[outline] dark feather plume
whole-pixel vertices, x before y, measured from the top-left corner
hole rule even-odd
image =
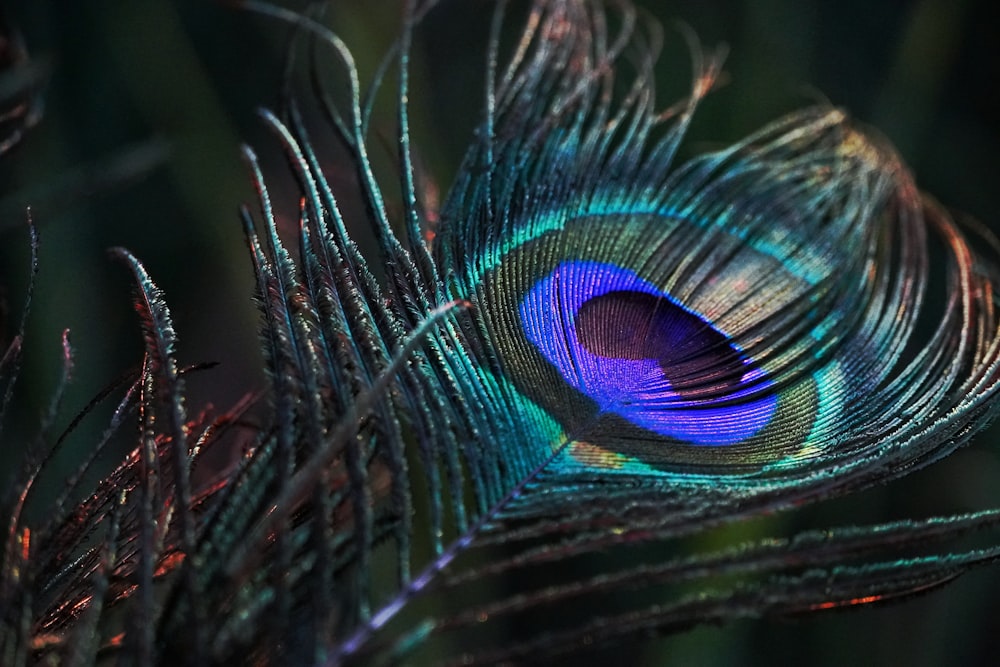
[[[697,108],[721,75],[722,55],[692,44],[693,74],[690,95],[666,108],[654,95],[653,77],[663,34],[625,2],[534,0],[520,40],[502,54],[505,2],[496,11],[489,45],[484,117],[439,213],[431,241],[408,131],[410,34],[433,4],[407,3],[402,35],[366,93],[346,44],[316,18],[252,1],[242,6],[297,27],[292,51],[347,72],[346,99],[313,72],[314,94],[260,115],[283,150],[301,196],[295,233],[284,234],[256,154],[243,153],[260,200],[241,212],[261,310],[260,338],[269,384],[264,402],[250,397],[227,412],[189,415],[176,335],[163,295],[138,260],[122,248],[111,251],[133,274],[145,355],[141,368],[100,397],[123,394],[101,446],[123,428],[134,428],[135,450],[87,495],[72,485],[43,520],[30,526],[21,513],[46,458],[47,426],[4,508],[8,520],[0,584],[0,663],[23,664],[473,664],[535,663],[708,623],[878,603],[932,589],[1000,556],[1000,546],[964,547],[959,538],[1000,524],[998,510],[738,539],[725,529],[896,479],[954,452],[995,415],[1000,352],[997,241],[974,225],[960,225],[920,191],[892,146],[825,104],[787,115],[732,146],[681,160],[680,149]],[[321,113],[350,160],[366,219],[348,219],[345,198],[321,166],[305,110]],[[371,115],[377,90],[396,83],[398,178],[376,173]],[[2,408],[19,369],[20,332],[0,357]],[[206,479],[193,474],[209,451],[242,449],[228,468]],[[370,232],[377,248],[370,257],[358,249],[357,234]],[[269,408],[260,422],[244,418],[257,401]]]

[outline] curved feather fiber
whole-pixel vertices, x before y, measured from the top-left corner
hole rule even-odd
[[[80,502],[76,488],[92,463],[87,460],[44,522],[29,526],[20,514],[40,465],[15,483],[0,581],[0,663],[91,664],[106,657],[127,664],[527,664],[712,622],[868,604],[929,590],[1000,556],[1000,545],[967,547],[962,537],[1000,525],[998,510],[738,540],[721,529],[898,478],[955,451],[995,414],[1000,345],[995,302],[997,242],[957,223],[920,192],[892,147],[826,105],[799,111],[726,148],[682,160],[678,155],[693,114],[720,74],[721,56],[694,48],[691,95],[664,110],[651,85],[662,34],[624,2],[534,0],[519,41],[502,56],[503,4],[493,22],[483,119],[427,241],[407,121],[410,34],[431,4],[408,3],[402,37],[365,90],[346,44],[316,18],[255,2],[243,6],[295,25],[313,75],[314,99],[260,115],[284,151],[301,193],[296,233],[283,235],[257,156],[244,151],[259,203],[242,214],[261,316],[260,339],[269,379],[266,418],[247,417],[256,395],[221,414],[188,415],[175,333],[162,295],[138,260],[122,249],[112,251],[133,273],[146,354],[142,369],[119,382],[126,390],[97,452],[138,412],[137,449]],[[313,147],[305,106],[323,113],[353,167],[367,219],[351,219]],[[396,81],[398,185],[375,173],[371,121],[377,91]],[[197,483],[193,471],[209,450],[240,450],[229,469]],[[330,61],[347,73],[347,91],[330,91],[316,63]],[[0,359],[0,380],[14,382],[21,336]],[[370,230],[377,250],[367,257],[351,235]]]

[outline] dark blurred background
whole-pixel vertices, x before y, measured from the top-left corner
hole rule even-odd
[[[26,360],[13,414],[3,433],[0,470],[6,476],[32,435],[59,373],[59,334],[69,327],[78,359],[60,427],[100,388],[141,359],[141,337],[130,304],[130,275],[104,253],[111,246],[125,246],[140,257],[167,296],[179,331],[181,361],[221,361],[220,367],[190,380],[192,410],[210,400],[222,408],[262,383],[250,269],[236,211],[253,193],[238,153],[241,141],[255,145],[278,188],[289,183],[275,142],[254,114],[257,107],[277,104],[288,28],[273,20],[200,0],[52,2],[25,0],[2,5],[6,34],[19,33],[37,70],[46,72],[43,118],[0,163],[0,292],[9,310],[0,341],[13,335],[23,302],[29,256],[24,207],[30,205],[42,236],[41,271],[27,333]],[[783,113],[817,101],[830,101],[890,138],[916,173],[919,185],[945,205],[997,228],[1000,221],[1000,61],[992,3],[986,0],[862,1],[742,0],[650,0],[640,4],[666,26],[667,45],[659,68],[662,105],[687,92],[691,59],[675,22],[690,25],[706,48],[727,43],[729,83],[706,100],[688,139],[689,151],[731,143]],[[779,663],[941,665],[984,664],[1000,645],[1000,569],[970,573],[954,585],[901,605],[801,620],[749,621],[705,629],[616,654],[621,663],[707,665]],[[444,192],[481,113],[485,39],[492,5],[484,0],[446,0],[428,16],[416,38],[411,96],[418,158]],[[1000,506],[1000,466],[993,429],[978,436],[972,447],[904,481],[819,507],[795,525],[814,527]],[[336,2],[329,20],[355,51],[364,80],[399,30],[400,10],[396,0]],[[55,485],[101,428],[100,417],[86,422],[56,461],[48,483]],[[390,112],[375,123],[388,143],[394,135]]]

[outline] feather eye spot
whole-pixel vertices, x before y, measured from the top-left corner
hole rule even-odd
[[[737,388],[748,374],[749,360],[742,357],[720,332],[703,320],[658,295],[645,292],[623,290],[596,296],[584,302],[576,314],[575,326],[582,347],[595,355],[613,359],[633,360],[654,359],[675,392],[683,398],[693,399],[720,397]]]
[[[601,413],[612,413],[649,432],[694,445],[724,446],[739,443],[757,434],[771,422],[777,407],[777,398],[767,390],[771,384],[763,371],[755,367],[726,334],[635,273],[612,264],[586,261],[569,261],[558,264],[553,271],[534,284],[520,303],[520,317],[527,339],[572,387],[592,400]]]

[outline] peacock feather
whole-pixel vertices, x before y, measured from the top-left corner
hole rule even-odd
[[[995,510],[850,526],[810,526],[792,532],[738,534],[742,526],[901,477],[953,453],[994,416],[1000,365],[1000,316],[995,310],[1000,244],[978,224],[960,224],[920,191],[892,145],[826,103],[797,111],[728,146],[686,155],[685,140],[697,109],[722,76],[723,54],[702,49],[686,32],[693,69],[688,94],[668,107],[655,97],[653,80],[664,32],[624,1],[534,0],[510,46],[508,7],[501,1],[492,19],[482,120],[442,205],[435,206],[411,141],[408,99],[412,34],[435,3],[407,2],[402,33],[366,88],[346,42],[325,26],[321,9],[302,14],[250,0],[241,6],[295,28],[287,62],[311,75],[312,95],[287,94],[279,111],[259,114],[297,184],[294,225],[271,190],[269,168],[247,147],[243,155],[259,199],[240,211],[253,271],[267,389],[223,411],[191,406],[186,386],[207,369],[178,362],[176,331],[163,294],[141,262],[121,247],[110,253],[133,277],[144,348],[142,364],[103,391],[62,436],[49,433],[74,360],[64,336],[64,380],[8,496],[0,588],[0,663],[21,664],[536,664],[718,622],[873,604],[932,589],[1000,556],[996,542],[967,546],[959,538],[1000,524]],[[118,400],[98,445],[40,519],[26,516],[52,453],[100,403]],[[380,89],[394,87],[393,175],[375,167],[384,146],[372,124]],[[4,409],[20,367],[23,323],[0,360]],[[98,454],[119,438],[133,445],[121,464],[87,487]],[[347,155],[355,189],[332,178],[321,150],[329,138]]]

